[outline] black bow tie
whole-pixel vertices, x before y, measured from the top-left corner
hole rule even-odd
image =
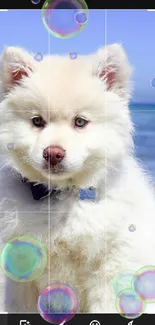
[[[54,189],[49,190],[47,186],[48,185],[42,184],[38,184],[33,182],[29,182],[29,180],[25,178],[22,178],[22,182],[26,183],[29,185],[32,195],[35,200],[39,200],[48,196],[53,196],[57,193],[59,194],[63,191]],[[84,189],[79,189],[79,199],[82,200],[93,200],[93,202],[96,198],[96,192],[95,188],[91,187],[90,188]]]
[[[32,195],[35,200],[40,200],[42,198],[46,197],[50,195],[55,194],[56,190],[49,190],[47,186],[44,184],[38,184],[31,182],[27,181],[29,180],[25,178],[22,178],[22,182],[27,183],[29,185]]]
[[[32,194],[33,198],[36,200],[40,200],[40,199],[48,196],[52,194],[53,192],[53,194],[57,191],[53,190],[49,190],[46,185],[42,184],[37,184],[37,185],[35,184],[34,186],[34,183],[30,183],[30,187]]]

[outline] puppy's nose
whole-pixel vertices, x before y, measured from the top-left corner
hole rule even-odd
[[[50,165],[54,166],[61,162],[63,159],[65,155],[65,149],[64,151],[61,147],[57,146],[50,146],[43,151],[43,156],[48,163],[50,163]]]

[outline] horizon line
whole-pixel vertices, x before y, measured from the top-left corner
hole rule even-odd
[[[129,105],[146,105],[150,106],[154,105],[155,107],[155,102],[148,102],[150,103],[146,102],[131,102],[133,101],[129,102]]]

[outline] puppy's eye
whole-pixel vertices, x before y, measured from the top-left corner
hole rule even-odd
[[[85,127],[88,123],[88,121],[83,118],[79,117],[77,117],[74,121],[75,128],[76,127],[81,128]]]
[[[32,119],[33,125],[39,128],[43,127],[47,124],[46,123],[41,116],[34,116]]]

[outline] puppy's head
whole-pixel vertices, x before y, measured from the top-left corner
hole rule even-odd
[[[129,87],[128,83],[130,74],[130,68],[124,51],[120,45],[114,44],[101,49],[95,54],[88,56],[80,56],[73,60],[69,57],[49,56],[45,57],[43,61],[37,62],[30,54],[19,48],[7,48],[4,52],[1,59],[1,73],[2,91],[0,107],[0,144],[3,148],[12,166],[31,181],[46,182],[50,180],[58,185],[71,183],[76,185],[98,173],[100,169],[105,169],[112,165],[125,156],[130,148],[131,144],[131,124],[128,109]],[[9,150],[9,144],[13,144],[12,150]]]

